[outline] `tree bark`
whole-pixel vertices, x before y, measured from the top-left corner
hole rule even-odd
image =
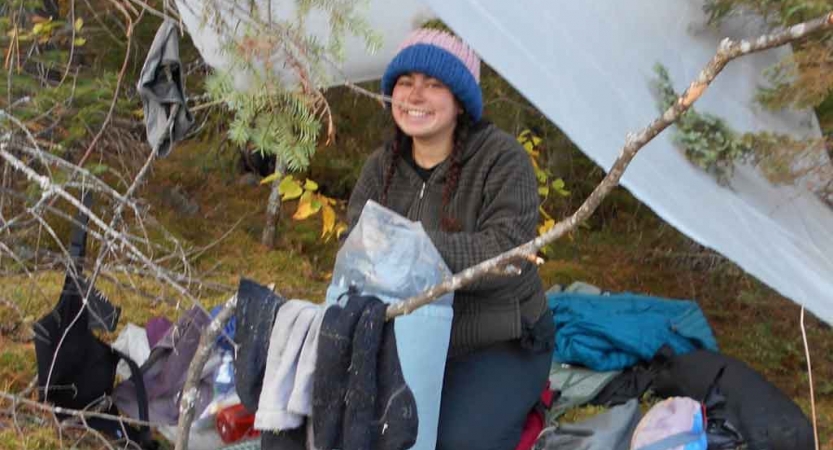
[[[280,220],[282,202],[279,187],[282,180],[285,174],[285,165],[281,162],[280,158],[276,158],[275,173],[279,176],[272,182],[271,191],[267,205],[266,220],[264,229],[262,234],[261,241],[262,245],[270,249],[274,249],[277,231],[277,226]]]

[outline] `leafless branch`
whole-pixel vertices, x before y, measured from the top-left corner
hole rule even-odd
[[[215,341],[234,312],[237,305],[237,298],[235,294],[225,304],[222,309],[203,332],[196,352],[189,366],[179,405],[180,411],[175,450],[187,450],[191,424],[195,414],[195,406],[199,392],[198,385],[202,371],[211,354]]]

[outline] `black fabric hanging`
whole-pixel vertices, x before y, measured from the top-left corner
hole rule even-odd
[[[113,389],[116,372],[116,366],[120,359],[126,360],[136,381],[141,385],[140,406],[142,420],[147,421],[147,398],[138,367],[130,358],[114,350],[107,344],[97,339],[90,330],[90,312],[82,306],[84,297],[90,291],[88,306],[96,296],[101,301],[99,306],[109,304],[104,297],[89,288],[87,281],[82,275],[87,236],[86,226],[88,219],[86,215],[79,212],[73,225],[70,248],[73,266],[68,269],[58,303],[51,312],[44,316],[33,325],[38,374],[39,400],[59,406],[74,409],[85,409],[107,400]],[[100,418],[91,418],[86,421],[93,428],[114,439],[130,439],[148,450],[156,447],[151,438],[149,427],[136,428],[129,426],[123,427],[118,421]],[[107,307],[101,310],[114,329],[119,314],[107,314]],[[88,209],[92,203],[90,195],[86,193],[82,202]],[[112,404],[102,412],[118,415],[117,409]]]

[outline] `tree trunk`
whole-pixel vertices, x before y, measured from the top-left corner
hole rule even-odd
[[[269,197],[266,215],[266,221],[261,240],[263,245],[270,249],[275,248],[275,244],[278,222],[279,224],[282,203],[279,188],[281,182],[285,174],[285,167],[278,157],[275,166],[275,172],[278,176],[272,183],[271,193]]]

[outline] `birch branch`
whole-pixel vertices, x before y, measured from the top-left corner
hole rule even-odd
[[[387,308],[387,319],[407,314],[435,300],[445,294],[459,289],[513,262],[534,257],[541,248],[574,229],[591,216],[603,200],[618,184],[625,170],[639,150],[665,129],[679,119],[703,94],[716,77],[729,62],[739,57],[790,43],[816,32],[833,29],[833,11],[823,16],[756,39],[735,41],[727,38],[721,42],[715,55],[673,105],[649,125],[637,133],[629,133],[623,149],[605,177],[584,202],[571,216],[559,222],[547,232],[533,240],[462,271],[441,283],[416,296],[404,300]]]
[[[219,313],[202,333],[197,350],[189,366],[179,403],[180,413],[179,417],[175,450],[187,450],[191,424],[195,415],[195,406],[199,392],[198,386],[203,369],[211,354],[215,341],[234,312],[237,305],[237,296],[235,295],[228,300]]]
[[[24,405],[31,408],[46,412],[65,415],[80,418],[84,417],[91,418],[98,418],[112,420],[124,424],[139,426],[148,426],[153,427],[159,424],[143,421],[127,417],[91,411],[74,409],[55,406],[51,406],[47,404],[31,400],[6,392],[0,392],[0,398],[12,402],[13,408],[19,405]]]

